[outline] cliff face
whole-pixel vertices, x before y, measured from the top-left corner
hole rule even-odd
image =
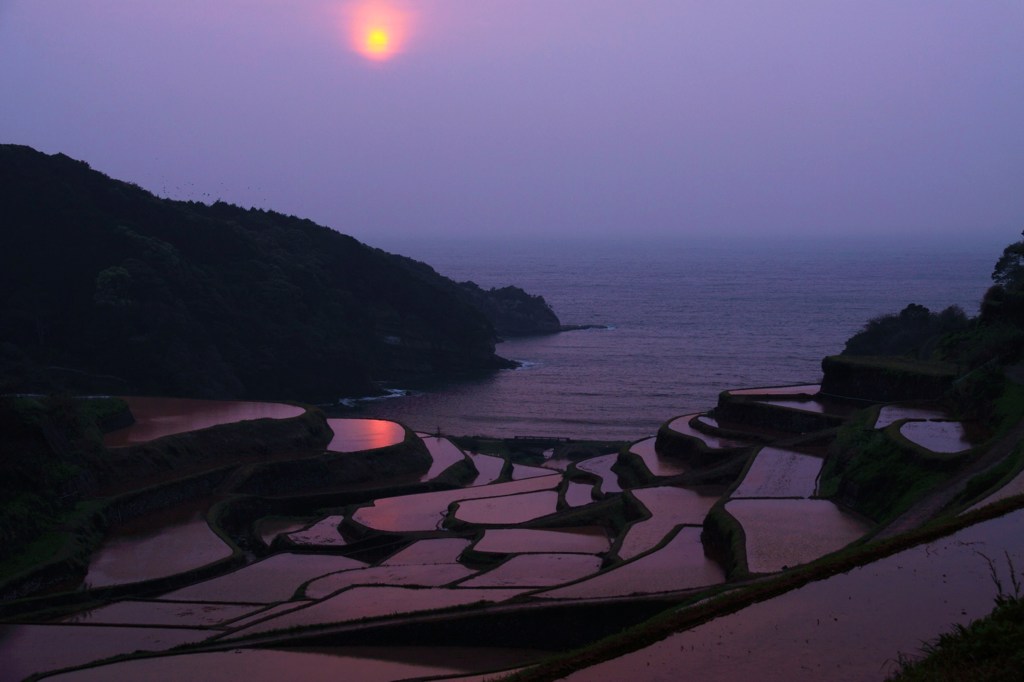
[[[373,392],[376,381],[442,377],[450,374],[485,371],[510,365],[494,353],[495,325],[451,282],[425,265],[375,249],[313,222],[262,210],[161,199],[131,184],[113,180],[64,155],[48,156],[24,146],[1,145],[0,160],[0,390],[51,390],[55,388],[197,396],[324,400]]]

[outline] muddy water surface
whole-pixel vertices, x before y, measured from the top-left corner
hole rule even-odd
[[[817,478],[823,465],[823,459],[784,449],[764,446],[757,454],[741,483],[732,494],[733,497],[809,497],[815,493]]]
[[[593,494],[594,492],[594,485],[589,483],[581,483],[572,481],[568,481],[564,496],[566,505],[573,507],[583,506],[594,502]]]
[[[204,514],[211,502],[208,498],[153,513],[114,528],[91,559],[84,582],[87,586],[96,587],[135,582],[169,576],[202,566],[230,556],[233,550],[207,525]]]
[[[830,501],[820,500],[759,499],[755,500],[732,500],[726,504],[726,509],[743,527],[746,538],[746,550],[750,572],[772,572],[805,563],[838,549],[863,536],[870,528],[869,524],[843,511]]]
[[[118,447],[145,442],[168,435],[197,430],[217,425],[264,418],[284,419],[301,415],[305,410],[300,407],[277,403],[201,400],[155,397],[124,397],[136,421],[133,425],[105,434],[104,443],[107,447]]]
[[[338,529],[344,517],[340,515],[326,517],[306,528],[287,534],[288,539],[299,545],[316,546],[342,546],[346,544]]]
[[[512,480],[519,480],[541,476],[550,475],[552,469],[544,467],[537,467],[521,464],[513,464],[511,476]]]
[[[134,625],[191,627],[210,627],[217,626],[253,613],[261,607],[251,605],[174,602],[134,601],[123,601],[89,611],[79,613],[67,618],[65,622],[96,624],[111,624]]]
[[[964,530],[942,540],[915,547],[872,564],[808,585],[669,637],[646,648],[574,673],[570,681],[633,679],[641,669],[645,680],[675,682],[683,668],[701,682],[760,680],[767,682],[796,682],[881,680],[894,671],[899,655],[918,656],[922,643],[950,630],[953,623],[965,624],[990,612],[996,592],[987,561],[978,552],[994,557],[1004,586],[1010,585],[1004,551],[1017,568],[1024,565],[1024,512],[1020,511]]]
[[[504,458],[484,454],[472,453],[467,453],[476,467],[478,472],[478,477],[469,485],[474,486],[486,485],[492,483],[500,478],[505,462]]]

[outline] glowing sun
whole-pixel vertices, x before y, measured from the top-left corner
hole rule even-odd
[[[408,37],[410,20],[409,15],[384,0],[368,0],[351,8],[346,19],[350,44],[355,52],[368,59],[376,61],[385,61],[401,52]]]

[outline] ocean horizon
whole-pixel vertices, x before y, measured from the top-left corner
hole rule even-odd
[[[1002,247],[974,244],[906,243],[885,248],[865,242],[791,240],[682,242],[672,240],[557,242],[477,239],[437,241],[411,239],[381,247],[421,260],[455,281],[471,280],[486,288],[514,285],[545,298],[564,324],[601,327],[546,336],[510,339],[498,344],[497,353],[523,365],[480,379],[453,381],[426,387],[395,386],[389,399],[358,402],[351,415],[394,419],[418,430],[456,435],[527,436],[636,440],[654,434],[660,424],[676,416],[713,409],[721,390],[819,382],[821,358],[842,352],[845,341],[874,316],[897,312],[912,302],[937,311],[954,304],[975,316]]]

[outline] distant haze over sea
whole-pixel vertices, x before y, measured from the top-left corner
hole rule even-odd
[[[821,357],[841,352],[845,341],[871,318],[917,303],[936,311],[955,304],[974,316],[1001,248],[1018,236],[1009,233],[1002,245],[913,243],[881,244],[830,241],[738,242],[603,241],[545,243],[534,241],[413,241],[378,246],[426,261],[444,275],[490,287],[514,284],[545,297],[566,324],[604,324],[610,328],[507,341],[497,346],[500,355],[526,363],[524,368],[477,381],[458,382],[406,397],[368,403],[362,413],[398,419],[415,428],[458,435],[542,435],[635,440],[655,432],[659,424],[676,415],[713,408],[719,392],[731,388],[819,381]]]

